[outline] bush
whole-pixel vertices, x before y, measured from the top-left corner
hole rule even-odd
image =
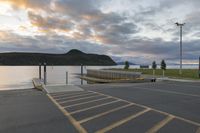
[[[129,69],[129,62],[127,61],[125,61],[125,64],[124,69]]]
[[[163,78],[165,76],[166,64],[164,60],[162,60],[161,63],[161,68],[163,71]]]
[[[157,67],[157,65],[155,61],[153,61],[152,64],[152,69],[154,69],[154,71]]]
[[[166,64],[164,60],[162,60],[161,63],[161,68],[162,70],[166,70]]]

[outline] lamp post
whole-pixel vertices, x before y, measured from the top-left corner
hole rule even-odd
[[[199,58],[199,79],[200,77],[200,56]]]
[[[186,24],[184,23],[180,23],[176,22],[175,24],[180,27],[180,65],[179,74],[182,75],[182,27]]]

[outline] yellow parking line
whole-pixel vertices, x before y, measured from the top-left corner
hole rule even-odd
[[[142,115],[147,112],[151,110],[151,109],[148,108],[144,110],[139,112],[136,114],[129,116],[126,118],[116,122],[107,127],[104,128],[97,131],[96,133],[104,133],[109,131],[112,130],[112,129],[117,127],[135,118],[141,115]]]
[[[164,126],[168,123],[175,118],[174,116],[170,115],[168,116],[164,119],[148,130],[146,133],[155,133]]]
[[[69,114],[73,114],[77,113],[91,109],[99,107],[110,104],[120,101],[121,100],[114,100],[116,101],[109,102],[102,104],[101,104],[87,108],[82,109],[75,111],[74,111]]]
[[[181,117],[177,116],[175,116],[176,118],[185,122],[198,126],[200,126],[200,123],[195,122]]]
[[[50,99],[63,113],[66,117],[68,117],[69,120],[78,131],[80,133],[87,133],[87,132],[74,118],[62,107],[52,98],[54,97],[51,97],[48,93],[47,95]]]
[[[79,121],[77,121],[81,124],[88,121],[96,118],[101,117],[105,115],[113,112],[124,108],[129,107],[135,104],[128,104],[126,105],[112,109],[108,111],[98,114],[94,116],[89,117]]]
[[[196,132],[196,133],[200,133],[200,127],[199,127]]]
[[[172,115],[177,119],[182,120],[183,121],[197,126],[200,127],[200,123],[186,119],[182,117],[173,115],[173,114],[170,114],[166,112],[151,108],[150,109],[152,110],[159,113],[166,115]],[[145,108],[150,108],[144,105],[139,104],[132,102],[122,99],[112,96],[108,95],[98,92],[95,93],[101,94],[105,96],[109,96],[116,99],[120,99],[121,100],[129,103],[133,103],[137,106]],[[90,91],[93,92],[95,91]]]
[[[69,97],[78,95],[91,94],[95,92],[81,92],[83,93],[70,94],[66,94],[68,93],[57,96],[53,96],[53,98],[63,97],[67,97],[71,96]]]
[[[67,96],[63,97],[59,98],[61,97],[55,98],[53,99],[57,100],[68,99],[79,97],[81,96],[94,95],[91,93],[85,93],[87,94],[82,94],[68,97]]]
[[[51,96],[54,96],[68,94],[73,94],[82,93],[86,91],[72,91],[74,92],[62,91],[64,92],[60,92],[50,93]]]
[[[81,100],[88,99],[94,97],[101,96],[99,95],[94,95],[96,96],[91,96],[77,99],[69,100],[67,100],[59,102],[61,104],[69,102]]]
[[[63,107],[66,108],[71,107],[84,104],[90,103],[103,100],[106,99],[112,98],[110,97],[106,97],[98,99],[85,102],[75,104],[66,106]]]
[[[51,97],[55,98],[62,97],[74,96],[84,94],[88,94],[88,92],[80,92],[82,93],[70,94],[66,93],[61,95],[53,96]],[[90,91],[90,93],[91,93],[91,92]]]
[[[116,97],[108,95],[98,92],[92,91],[88,91],[90,92],[94,92],[100,95],[107,96],[111,97],[115,99],[118,99],[127,103],[133,104],[132,103],[134,102],[130,102],[126,100]],[[150,108],[142,105],[141,105],[139,106],[141,107],[146,108]],[[134,104],[138,106],[138,104],[134,103]]]

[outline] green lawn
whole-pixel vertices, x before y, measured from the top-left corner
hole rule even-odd
[[[165,75],[166,77],[177,78],[192,79],[200,79],[198,75],[198,70],[196,69],[183,69],[182,71],[182,75],[179,75],[179,69],[168,69],[165,71]],[[131,71],[138,72],[142,72],[142,74],[151,75],[153,74],[153,70],[151,69],[130,69],[126,70],[122,69],[116,69],[118,70]],[[162,70],[160,69],[156,69],[155,74],[156,75],[161,76],[162,74]]]

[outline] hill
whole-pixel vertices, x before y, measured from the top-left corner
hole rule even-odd
[[[14,53],[16,52],[10,53],[0,53],[0,65],[39,65],[37,64],[42,63],[46,62],[48,66],[49,65],[82,65],[80,64],[87,65],[116,65],[116,64],[110,57],[105,55],[89,54],[83,52],[75,49],[71,50],[68,53],[64,54],[56,54],[38,53]]]

